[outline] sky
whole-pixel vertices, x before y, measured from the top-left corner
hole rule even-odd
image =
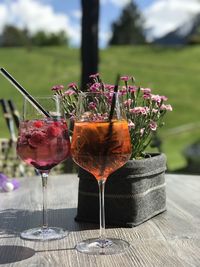
[[[0,0],[0,34],[5,24],[13,24],[18,27],[22,28],[27,27],[32,34],[39,30],[43,30],[47,32],[57,32],[61,30],[65,30],[69,37],[72,46],[80,46],[81,12],[80,0]],[[145,20],[145,28],[149,31],[147,36],[149,40],[162,36],[172,30],[185,23],[194,15],[200,12],[200,0],[134,0]],[[105,47],[111,35],[111,25],[119,16],[123,7],[132,0],[100,0],[99,41],[100,47]]]

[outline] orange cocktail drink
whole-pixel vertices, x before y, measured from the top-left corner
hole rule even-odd
[[[100,229],[98,238],[91,238],[80,242],[76,245],[76,249],[80,252],[97,255],[105,254],[106,255],[120,253],[129,247],[129,243],[124,240],[115,238],[106,238],[105,229],[104,191],[107,178],[115,171],[124,165],[129,159],[131,155],[131,145],[128,125],[123,108],[123,99],[119,96],[117,92],[108,92],[100,91],[98,92],[88,92],[80,94],[78,100],[73,133],[71,147],[71,152],[73,160],[81,167],[93,175],[97,179],[99,190],[99,215]]]
[[[130,137],[126,120],[113,120],[110,122],[99,121],[89,122],[76,122],[75,125],[71,147],[71,151],[73,156],[74,161],[80,166],[88,171],[94,175],[97,180],[102,179],[106,179],[109,175],[122,166],[128,161],[131,152]]]

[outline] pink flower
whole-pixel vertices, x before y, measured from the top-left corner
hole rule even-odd
[[[151,121],[149,125],[149,126],[152,131],[156,131],[157,127],[157,123],[153,121]]]
[[[129,98],[128,100],[124,101],[124,105],[127,107],[130,107],[132,102],[133,102],[133,100]]]
[[[167,99],[167,97],[166,96],[162,96],[149,93],[151,92],[151,89],[149,88],[141,88],[141,92],[142,90],[144,94],[143,97],[145,99],[152,99],[150,100],[157,102],[155,103],[160,103],[162,101],[166,101]]]
[[[125,89],[120,90],[118,91],[120,95],[126,95],[127,94],[127,90]]]
[[[100,89],[101,85],[100,83],[95,83],[90,86],[90,91],[95,92],[96,92]]]
[[[140,131],[140,136],[143,136],[145,129],[146,128],[141,128]]]
[[[105,85],[105,89],[109,90],[113,90],[115,86],[110,84],[105,84],[104,87]]]
[[[146,92],[143,96],[144,99],[151,99],[151,94],[147,93]]]
[[[112,102],[113,96],[113,92],[111,92],[104,95],[107,97],[109,103],[111,104]]]
[[[135,124],[130,120],[129,119],[128,124],[129,129],[135,129]]]
[[[158,109],[153,108],[152,111],[154,113],[158,113]]]
[[[69,89],[63,93],[65,94],[63,95],[69,95],[70,96],[76,94],[76,92],[74,90],[70,89]]]
[[[108,119],[108,114],[106,113],[102,114],[96,113],[98,114],[93,114],[92,119],[92,121],[104,121]]]
[[[62,85],[56,85],[52,87],[51,90],[56,91],[63,90],[64,88],[64,86]]]
[[[160,96],[161,100],[166,101],[169,99],[165,96]]]
[[[90,102],[89,105],[90,110],[91,109],[95,109],[96,108],[96,104],[94,102]]]
[[[144,149],[151,139],[158,128],[163,124],[162,120],[167,111],[172,111],[172,106],[168,104],[166,95],[158,95],[155,91],[155,95],[151,88],[147,87],[136,86],[135,79],[130,75],[121,75],[119,82],[118,91],[119,99],[123,101],[120,105],[124,110],[128,119],[128,125],[131,135],[131,143],[134,148],[132,152],[131,158],[143,157]],[[85,91],[94,93],[97,95],[102,95],[106,98],[101,97],[97,101],[91,98],[88,103],[89,111],[83,115],[83,121],[89,120],[96,122],[109,121],[111,105],[113,101],[115,93],[114,91],[116,84],[104,83],[99,73],[91,73],[88,85]],[[52,90],[59,90],[52,93],[62,96],[65,104],[65,110],[73,122],[76,116],[77,97],[82,90],[77,87],[76,83],[71,83],[62,91],[58,91],[64,87],[60,86],[55,86]],[[29,134],[29,137],[24,133],[24,140],[19,139],[25,145],[30,144],[30,148],[35,149],[33,148],[44,144],[48,145],[47,140],[48,135],[54,138],[61,133],[56,129],[52,128],[48,132],[45,137],[44,135],[34,133]],[[39,123],[37,123],[37,131],[41,130]]]
[[[150,110],[149,107],[145,106],[147,107],[144,107],[145,111],[146,112],[144,112],[146,116],[148,114]]]
[[[134,114],[138,114],[147,115],[148,111],[149,113],[149,108],[147,107],[136,107],[132,109],[130,109],[130,112]]]
[[[133,93],[137,91],[137,87],[135,86],[133,86],[129,85],[128,88],[131,93]]]
[[[149,88],[141,88],[140,90],[145,94],[150,94],[151,93],[151,89]]]
[[[125,75],[127,76],[124,76],[120,77],[120,80],[126,81],[131,80],[132,77]]]
[[[94,79],[98,77],[99,75],[99,73],[95,73],[97,74],[91,74],[89,77],[89,78],[93,78]]]
[[[77,84],[73,82],[71,83],[69,83],[67,87],[70,88],[77,88]]]
[[[168,105],[162,104],[160,108],[162,110],[172,111],[173,109],[171,105],[169,103]]]
[[[151,94],[151,100],[157,102],[155,103],[160,103],[162,99],[160,96],[161,95],[157,95]]]

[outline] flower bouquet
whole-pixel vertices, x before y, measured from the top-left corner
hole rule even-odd
[[[129,124],[130,134],[132,146],[132,152],[131,159],[138,159],[145,158],[146,154],[145,151],[148,146],[151,142],[153,136],[158,129],[164,125],[163,118],[168,111],[172,111],[172,107],[170,104],[166,104],[167,98],[166,96],[161,96],[157,94],[153,94],[151,88],[145,88],[139,87],[135,85],[135,77],[123,76],[119,78],[122,83],[123,81],[123,85],[117,85],[118,93],[124,100],[124,109]],[[63,98],[63,103],[67,116],[72,123],[75,115],[76,109],[76,104],[78,96],[81,92],[76,83],[70,83],[66,88],[62,85],[57,85],[52,87],[53,92],[59,95]],[[99,73],[90,76],[91,82],[87,86],[86,91],[97,92],[102,92],[107,93],[107,96],[110,100],[110,104],[111,104],[114,91],[115,85],[104,83],[101,79]],[[90,103],[91,110],[95,108],[95,103]],[[110,109],[108,106],[108,113]]]
[[[90,81],[86,89],[87,91],[98,92],[104,92],[110,101],[110,106],[107,107],[108,119],[114,92],[118,91],[118,95],[123,98],[123,109],[126,115],[129,125],[132,149],[132,154],[130,160],[122,167],[112,174],[110,176],[107,182],[105,191],[106,223],[112,225],[116,225],[130,227],[138,225],[158,214],[166,210],[166,195],[165,182],[166,156],[161,153],[154,154],[148,153],[146,151],[156,131],[164,125],[163,118],[168,111],[172,111],[172,106],[166,102],[168,97],[154,94],[150,88],[144,88],[136,86],[134,77],[124,76],[120,77],[119,84],[115,85],[104,83],[98,74],[90,75]],[[76,221],[98,222],[99,215],[98,212],[98,189],[94,177],[85,170],[79,167],[79,184],[78,207]],[[53,92],[62,96],[66,113],[72,123],[76,113],[76,102],[81,91],[75,83],[70,83],[66,89],[62,85],[52,87]],[[96,111],[97,116],[101,116],[94,103],[90,102],[90,107],[92,111]]]

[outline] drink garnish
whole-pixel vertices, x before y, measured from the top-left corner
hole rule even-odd
[[[44,124],[43,121],[35,121],[33,124],[33,126],[37,128],[41,128],[43,125]]]

